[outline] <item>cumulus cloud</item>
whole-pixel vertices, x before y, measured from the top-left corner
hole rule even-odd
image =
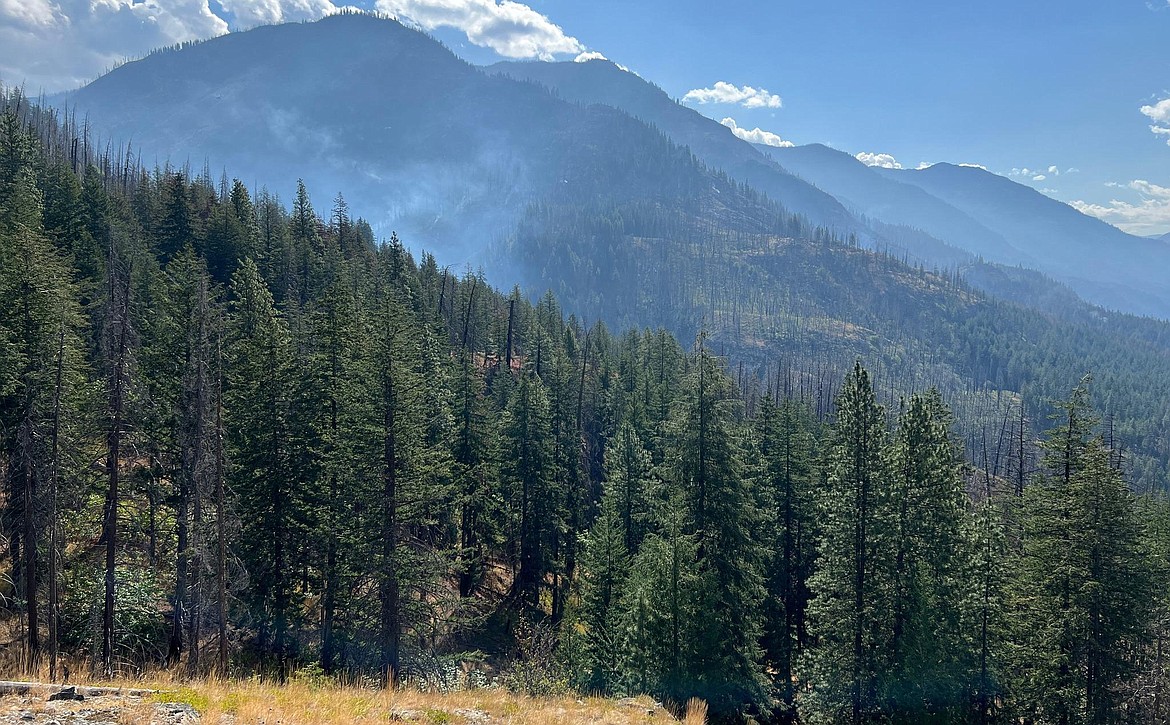
[[[758,127],[750,130],[740,127],[733,118],[728,117],[721,120],[722,125],[728,127],[734,135],[743,140],[753,143],[776,147],[793,147],[793,143],[782,139],[779,135],[762,129]]]
[[[1151,105],[1144,105],[1139,109],[1141,113],[1149,118],[1153,122],[1150,126],[1150,130],[1156,135],[1161,135],[1170,136],[1170,97],[1159,101]],[[1167,138],[1167,144],[1170,145],[1170,138]]]
[[[56,7],[48,0],[0,0],[0,22],[9,21],[14,25],[32,28],[56,25],[60,18]]]
[[[1062,171],[1057,165],[1050,165],[1046,167],[1031,168],[1027,167],[1017,167],[1010,170],[1007,175],[1011,177],[1017,177],[1027,179],[1033,181],[1043,181],[1049,178],[1057,177],[1063,175],[1078,173],[1079,169],[1071,167]]]
[[[79,86],[126,59],[144,55],[155,48],[226,34],[230,28],[242,29],[264,24],[317,19],[346,9],[341,0],[115,0],[0,0],[0,80],[10,85],[24,85],[30,93],[61,90]],[[586,48],[533,8],[512,0],[376,0],[377,10],[412,21],[427,30],[442,26],[455,27],[465,32],[471,42],[491,48],[505,57],[551,59],[555,54],[585,54]]]
[[[879,153],[863,152],[856,154],[856,158],[867,166],[891,169],[903,169],[902,165],[891,154]],[[918,168],[924,168],[923,165]]]
[[[979,169],[984,171],[988,171],[988,168],[984,165],[973,163],[959,163],[958,166],[962,167]]]
[[[604,61],[609,60],[602,53],[595,51],[588,51],[581,53],[574,58],[574,62],[581,63],[596,60]]]
[[[1094,204],[1078,200],[1069,202],[1071,206],[1084,213],[1114,224],[1124,230],[1134,234],[1146,234],[1163,232],[1170,228],[1170,188],[1154,184],[1146,180],[1134,180],[1124,184],[1108,184],[1112,187],[1135,191],[1138,198],[1136,202],[1115,199],[1105,204]]]
[[[339,12],[342,8],[329,0],[220,0],[221,7],[233,16],[236,28],[249,28],[257,25],[306,20],[315,20],[325,16]]]
[[[556,55],[584,53],[587,49],[581,42],[567,34],[547,17],[527,5],[509,0],[395,0],[377,0],[376,6],[379,11],[412,21],[428,31],[444,26],[463,31],[471,43],[491,49],[502,56],[513,58],[537,58],[551,61]]]
[[[683,96],[683,101],[702,104],[725,104],[740,105],[746,108],[780,108],[783,100],[777,95],[769,93],[766,89],[748,86],[738,87],[730,83],[719,81],[709,88],[692,89]]]
[[[1159,101],[1152,105],[1145,105],[1140,108],[1140,112],[1148,117],[1156,123],[1170,124],[1170,97]]]
[[[23,84],[30,93],[61,90],[79,85],[128,57],[140,56],[155,48],[190,40],[212,37],[228,32],[228,22],[211,10],[208,0],[0,0],[0,77],[8,84]]]

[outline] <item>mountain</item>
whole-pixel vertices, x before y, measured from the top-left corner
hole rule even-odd
[[[794,176],[751,144],[736,137],[729,128],[673,100],[662,89],[609,61],[596,59],[585,62],[501,62],[488,67],[489,71],[503,76],[530,81],[551,89],[561,98],[584,105],[601,104],[619,109],[659,129],[676,142],[685,145],[708,166],[718,169],[766,194],[790,210],[799,212],[815,225],[827,227],[841,234],[860,231],[862,227],[833,196]]]
[[[1170,263],[1170,248],[1128,234],[1027,187],[975,167],[940,164],[916,171],[868,167],[848,154],[819,145],[770,150],[782,165],[837,197],[858,214],[881,222],[914,228],[992,262],[1033,268],[1068,284],[1086,299],[1112,308],[1161,317],[1170,316],[1170,284],[1156,270]]]
[[[1038,267],[1037,260],[967,214],[916,186],[881,174],[849,154],[818,144],[768,150],[784,167],[830,193],[859,214],[885,223],[918,229],[978,256],[1004,263]]]
[[[868,167],[850,155],[821,145],[793,147],[756,146],[738,138],[722,125],[674,101],[658,87],[606,60],[583,62],[502,62],[487,68],[493,73],[541,84],[567,100],[583,104],[602,104],[618,108],[653,125],[676,142],[688,146],[702,162],[754,187],[817,224],[857,236],[865,243],[913,257],[927,264],[949,266],[970,262],[961,252],[993,262],[1035,269],[1066,283],[1090,301],[1116,309],[1162,317],[1170,316],[1170,287],[1141,262],[1143,255],[1169,254],[1023,186],[980,170],[943,165],[926,175],[916,171],[894,172]],[[999,202],[969,204],[970,192],[961,192],[952,198],[935,180],[948,167],[972,177],[977,171],[987,178],[969,180]]]
[[[1035,190],[979,168],[942,163],[920,170],[874,169],[881,175],[919,188],[965,213],[1035,259],[1035,268],[1069,284],[1088,300],[1107,307],[1166,318],[1170,315],[1170,284],[1163,271],[1170,267],[1170,249],[1164,244],[1128,234],[1102,221],[1084,214]]]
[[[867,241],[809,225],[792,209],[713,163],[717,157],[748,163],[823,203],[825,197],[722,127],[674,104],[650,124],[608,104],[578,102],[560,90],[467,65],[434,40],[390,20],[342,14],[315,23],[264,27],[149,56],[122,66],[63,100],[114,141],[131,138],[143,161],[196,159],[287,193],[300,176],[317,196],[342,191],[354,213],[401,235],[411,247],[435,250],[443,264],[482,264],[490,281],[506,288],[517,282],[531,295],[551,289],[574,317],[621,328],[665,327],[687,341],[703,330],[720,351],[744,366],[741,383],[762,388],[780,362],[824,395],[817,405],[828,406],[836,372],[864,358],[891,404],[907,392],[935,386],[947,393],[973,436],[979,425],[998,428],[1021,399],[1036,420],[1088,370],[1109,372],[1104,391],[1119,407],[1118,426],[1132,443],[1133,480],[1160,481],[1170,460],[1170,436],[1150,406],[1170,405],[1170,325],[1089,307],[1035,273],[990,267],[971,277],[1004,299],[983,295],[964,280],[862,247],[882,234],[971,263],[970,253],[910,225],[872,222],[875,237]],[[994,241],[1010,237],[973,210],[900,177],[888,176],[900,194],[935,197],[938,214]],[[601,77],[619,78],[642,99],[648,86],[634,76],[600,66]],[[674,135],[693,139],[705,156],[682,144]]]
[[[301,178],[317,193],[341,193],[381,233],[394,229],[453,263],[477,258],[493,240],[507,235],[530,203],[554,191],[569,191],[582,200],[602,193],[627,198],[672,197],[719,183],[682,149],[648,126],[609,106],[580,107],[533,85],[486,73],[463,61],[430,37],[384,18],[347,13],[308,24],[268,26],[150,55],[125,65],[57,101],[82,110],[98,132],[145,150],[147,162],[181,164],[188,159],[197,171],[206,161],[215,176],[225,166],[248,182],[291,194],[290,180]]]

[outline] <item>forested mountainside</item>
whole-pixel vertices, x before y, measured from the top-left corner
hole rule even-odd
[[[838,151],[755,147],[733,136],[728,128],[676,103],[650,83],[607,62],[498,64],[484,70],[467,64],[432,39],[388,19],[345,14],[310,24],[271,26],[157,53],[118,68],[82,89],[52,100],[68,105],[102,137],[139,146],[154,162],[235,169],[250,186],[265,185],[289,198],[294,190],[287,180],[302,178],[313,188],[335,189],[364,211],[379,234],[396,229],[446,262],[479,257],[487,245],[511,235],[528,206],[568,192],[577,199],[604,204],[611,200],[688,203],[694,195],[713,195],[727,175],[834,235],[946,270],[973,264],[975,255],[992,262],[1027,265],[1064,281],[1085,298],[1124,311],[1165,316],[1163,281],[1129,261],[1138,253],[1131,238],[1055,202],[1025,207],[1041,221],[1063,212],[1075,218],[1057,225],[1061,252],[1051,249],[1053,233],[1018,228],[999,230],[910,183],[895,183]],[[866,182],[883,187],[875,200],[837,183],[842,160]],[[1115,255],[1103,264],[1095,251],[1104,244]],[[794,171],[825,188],[824,192],[788,171]]]
[[[486,245],[509,234],[528,205],[554,191],[569,191],[578,198],[687,199],[718,183],[717,176],[694,161],[691,153],[625,113],[606,106],[585,107],[565,101],[534,85],[490,74],[459,59],[439,43],[390,19],[344,14],[313,23],[268,26],[154,54],[121,67],[63,99],[102,136],[143,149],[147,160],[240,170],[249,186],[264,185],[289,197],[294,189],[288,182],[301,177],[313,188],[335,189],[368,215],[370,223],[382,234],[394,229],[437,254],[441,262],[480,260]]]
[[[501,62],[486,68],[490,72],[520,80],[530,81],[552,90],[558,97],[584,106],[602,104],[619,109],[663,132],[674,142],[686,146],[708,167],[720,170],[804,216],[813,225],[827,228],[839,236],[866,233],[865,226],[852,217],[837,199],[800,178],[793,175],[751,144],[735,137],[729,128],[677,103],[658,87],[609,61],[595,60],[584,62]]]
[[[1066,283],[1091,302],[1113,309],[1165,318],[1170,307],[1170,285],[1155,271],[1170,263],[1170,250],[1120,231],[1022,185],[975,168],[938,164],[928,170],[889,170],[867,167],[849,154],[817,144],[797,147],[756,146],[737,138],[718,123],[673,101],[659,88],[609,62],[597,60],[582,63],[512,62],[494,64],[488,70],[538,82],[566,99],[585,104],[600,103],[618,108],[660,129],[675,142],[687,145],[706,165],[722,170],[843,237],[853,233],[865,245],[911,254],[928,266],[955,267],[957,248],[989,262],[1030,267]],[[825,200],[830,195],[854,216],[830,215]],[[807,194],[808,184],[814,184],[822,196]]]
[[[1131,456],[1089,408],[1089,381],[1073,377],[1045,436],[1000,434],[1000,450],[968,463],[945,400],[933,389],[884,408],[861,364],[770,370],[767,384],[731,372],[704,332],[682,345],[665,331],[620,331],[564,314],[552,294],[533,304],[516,291],[505,297],[475,274],[452,275],[427,254],[416,261],[396,237],[380,243],[340,197],[319,214],[302,184],[290,209],[238,182],[143,170],[133,158],[86,155],[84,142],[18,97],[7,97],[0,127],[0,451],[6,654],[33,669],[41,656],[104,673],[156,663],[191,673],[355,678],[440,688],[491,684],[532,692],[651,693],[676,707],[701,696],[719,721],[819,722],[908,721],[1162,721],[1170,670],[1163,651],[1170,586],[1170,509],[1163,497],[1133,495],[1122,472]],[[911,294],[922,311],[964,301],[974,321],[1000,308],[922,271],[823,238],[775,240],[763,269],[805,267],[804,275],[862,294]],[[1019,310],[1010,325],[1053,323]],[[784,300],[806,315],[822,300]],[[1102,367],[1104,381],[1128,374]]]
[[[827,370],[843,370],[858,356],[868,361],[882,387],[883,399],[892,404],[899,395],[936,385],[958,410],[965,437],[976,451],[986,436],[995,439],[1020,412],[1021,395],[1027,419],[1041,425],[1069,382],[1090,371],[1097,374],[1110,417],[1130,453],[1127,466],[1138,489],[1165,487],[1167,446],[1159,400],[1170,400],[1170,327],[1160,321],[1105,312],[1072,298],[1062,301],[1059,288],[1045,287],[1035,275],[992,267],[981,268],[982,283],[1012,294],[1021,287],[1052,291],[1054,297],[1040,301],[1032,292],[1018,295],[1053,312],[997,300],[969,288],[963,280],[912,267],[892,257],[867,251],[799,225],[743,186],[726,186],[713,202],[690,210],[640,203],[580,205],[569,196],[532,208],[517,233],[494,257],[527,260],[519,280],[524,286],[552,288],[565,307],[588,319],[602,319],[621,326],[654,319],[688,340],[702,328],[750,375],[767,382],[776,363],[804,371],[832,389]]]

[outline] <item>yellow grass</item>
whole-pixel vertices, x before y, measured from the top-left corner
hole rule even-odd
[[[342,685],[293,682],[283,685],[257,680],[183,680],[164,672],[137,679],[125,679],[112,682],[71,676],[70,683],[129,689],[143,688],[158,691],[144,699],[126,698],[119,720],[124,723],[147,723],[155,703],[185,703],[199,712],[203,723],[334,725],[345,723],[377,723],[414,722],[423,725],[614,725],[668,723],[680,722],[648,697],[613,699],[571,696],[547,698],[525,697],[495,687],[441,694],[406,689],[387,691]],[[702,725],[706,720],[706,704],[696,700],[688,704],[685,725]]]

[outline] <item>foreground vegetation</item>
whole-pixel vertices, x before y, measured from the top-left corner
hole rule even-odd
[[[337,711],[429,690],[514,702],[507,690],[538,696],[652,694],[680,712],[692,697],[709,703],[713,719],[824,722],[1158,722],[1167,716],[1170,669],[1162,646],[1170,629],[1170,509],[1162,498],[1134,496],[1125,485],[1126,456],[1091,410],[1089,379],[1076,381],[1041,439],[1020,428],[1000,453],[1013,467],[964,460],[946,401],[934,390],[907,397],[893,411],[879,404],[870,374],[858,363],[840,372],[835,392],[784,369],[767,385],[732,375],[701,333],[687,350],[665,331],[614,333],[563,315],[551,294],[533,305],[517,291],[501,296],[474,273],[456,277],[425,255],[417,262],[395,237],[380,245],[339,197],[322,220],[302,185],[289,211],[267,194],[169,169],[147,174],[127,159],[89,156],[47,119],[10,112],[0,122],[0,426],[6,614],[16,623],[25,666],[58,677],[62,652],[83,659],[96,676],[113,678],[160,666],[196,679],[215,672],[295,684],[247,695],[262,708],[295,697],[337,697]],[[389,690],[372,694],[303,685],[365,680]],[[199,686],[210,712],[242,690]]]
[[[231,681],[213,679],[181,680],[160,672],[131,680],[101,681],[99,685],[127,691],[154,690],[149,694],[103,694],[75,703],[58,703],[51,709],[46,704],[46,694],[7,699],[0,697],[0,722],[10,704],[15,714],[44,712],[68,723],[59,713],[82,710],[90,720],[95,710],[116,722],[128,725],[151,722],[160,705],[189,706],[203,723],[342,725],[353,723],[417,722],[423,725],[490,725],[501,722],[516,725],[611,725],[673,723],[681,721],[687,725],[704,725],[705,705],[696,701],[677,719],[649,697],[618,700],[594,697],[529,697],[494,688],[452,693],[427,693],[411,689],[391,690],[298,679],[280,685],[259,680]]]

